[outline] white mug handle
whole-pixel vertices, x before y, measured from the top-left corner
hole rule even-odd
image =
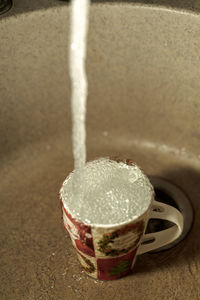
[[[154,200],[148,220],[149,219],[160,219],[167,220],[175,224],[175,225],[167,229],[163,230],[159,232],[144,234],[141,240],[141,243],[138,250],[137,254],[142,254],[156,249],[164,246],[172,242],[178,238],[181,234],[183,230],[183,215],[175,208],[166,204],[159,202]]]

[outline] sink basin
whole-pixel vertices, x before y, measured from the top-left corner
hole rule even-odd
[[[61,213],[58,198],[58,192],[63,180],[73,168],[73,161],[71,144],[70,85],[68,67],[69,6],[64,1],[61,5],[23,12],[18,3],[0,21],[0,99],[1,107],[0,128],[1,182],[0,186],[1,202],[0,218],[1,260],[1,299],[94,299],[98,300],[103,299],[200,299],[200,240],[199,236],[200,220],[200,184],[200,80],[200,37],[199,33],[200,17],[197,12],[154,6],[146,6],[127,2],[93,3],[91,9],[88,48],[87,69],[89,85],[87,116],[87,144],[88,160],[101,156],[115,156],[132,158],[147,174],[163,178],[180,187],[191,200],[196,216],[193,227],[188,237],[172,249],[158,253],[149,253],[138,257],[133,273],[125,278],[110,282],[96,281],[83,273],[68,235],[61,226]]]

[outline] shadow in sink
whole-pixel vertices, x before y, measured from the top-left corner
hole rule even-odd
[[[6,13],[12,6],[12,0],[0,0],[0,15]]]
[[[171,268],[175,271],[177,267],[180,268],[187,268],[188,272],[192,275],[198,274],[199,257],[200,251],[200,240],[199,236],[200,220],[199,218],[195,217],[199,215],[200,211],[200,199],[199,201],[200,187],[199,183],[200,181],[200,172],[197,171],[190,167],[186,168],[181,168],[175,169],[162,174],[162,176],[178,186],[188,195],[194,209],[194,217],[193,225],[191,230],[184,240],[176,246],[171,248],[172,249],[162,251],[158,253],[149,253],[138,257],[133,273],[133,275],[136,273],[147,273],[152,272],[156,269],[160,269],[163,270]]]
[[[129,3],[139,5],[145,5],[158,7],[162,7],[177,10],[184,10],[198,13],[200,8],[198,4],[194,0],[190,1],[184,0],[185,1],[161,0],[154,0],[148,1],[148,5],[146,1],[147,0],[93,0],[92,3],[111,3],[115,4],[120,3],[125,3],[123,4]],[[30,2],[23,0],[25,1],[16,1],[15,0],[14,5],[10,15],[8,16],[12,15],[12,11],[15,15],[18,14],[34,11],[57,7],[70,4],[70,0],[45,0],[41,1],[37,0]]]

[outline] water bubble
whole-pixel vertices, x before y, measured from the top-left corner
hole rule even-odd
[[[148,208],[152,198],[152,188],[150,183],[147,178],[137,166],[129,166],[123,163],[118,163],[107,158],[102,158],[88,163],[82,168],[70,175],[68,181],[65,181],[64,185],[61,191],[63,201],[69,209],[73,216],[84,221],[87,224],[115,224],[128,221],[133,219],[133,216],[140,216]]]
[[[106,136],[108,136],[108,132],[107,131],[103,131],[103,135]]]

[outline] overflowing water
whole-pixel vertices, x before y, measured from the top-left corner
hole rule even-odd
[[[132,220],[143,214],[148,208],[151,203],[153,192],[152,187],[148,179],[136,165],[129,166],[122,162],[118,163],[107,158],[102,158],[88,163],[83,167],[70,174],[69,178],[65,181],[61,190],[61,194],[64,205],[68,211],[70,211],[73,217],[81,220],[87,224],[117,224]]]

